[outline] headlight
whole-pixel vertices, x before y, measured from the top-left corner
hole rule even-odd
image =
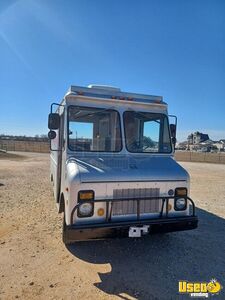
[[[93,216],[94,210],[94,208],[93,203],[87,202],[83,202],[85,203],[80,204],[78,210],[78,217],[89,217]]]
[[[187,202],[185,198],[175,198],[174,207],[174,209],[178,211],[185,210],[186,210],[187,206]]]
[[[92,202],[88,202],[94,200],[94,191],[92,190],[83,190],[78,192],[78,203],[80,204],[78,208],[78,212],[77,213],[78,217],[82,218],[83,217],[89,217],[93,216],[94,212],[94,203]]]

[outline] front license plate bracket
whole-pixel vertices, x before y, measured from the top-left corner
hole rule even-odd
[[[151,226],[147,225],[145,225],[138,227],[132,226],[129,228],[128,237],[142,237],[140,236],[145,235],[149,233],[149,227]]]

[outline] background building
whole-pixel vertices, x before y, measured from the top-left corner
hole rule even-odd
[[[204,141],[209,140],[209,138],[208,134],[204,134],[197,131],[193,133],[188,136],[187,141],[188,139],[188,144],[191,145],[197,144],[202,142],[206,142]]]

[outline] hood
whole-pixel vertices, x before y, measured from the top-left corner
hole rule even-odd
[[[99,155],[97,156],[90,156],[70,157],[69,162],[76,163],[77,169],[78,167],[81,182],[112,182],[125,181],[127,182],[134,181],[184,181],[188,180],[189,176],[186,170],[183,169],[172,157],[166,156],[126,156],[128,155],[112,156]]]

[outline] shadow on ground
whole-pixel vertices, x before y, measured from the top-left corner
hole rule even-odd
[[[224,299],[225,283],[225,244],[224,240],[225,232],[225,219],[216,216],[201,209],[197,209],[197,213],[199,217],[199,228],[195,230],[161,235],[153,235],[145,238],[137,239],[119,238],[109,240],[82,242],[71,245],[68,249],[73,255],[87,262],[98,264],[104,264],[109,263],[112,270],[108,273],[99,273],[101,283],[94,283],[98,288],[108,294],[116,295],[123,299],[130,299],[129,295],[138,299],[190,299],[190,296],[182,296],[178,294],[178,280],[199,281],[209,281],[215,277],[224,287],[220,295],[214,297],[215,299]]]

